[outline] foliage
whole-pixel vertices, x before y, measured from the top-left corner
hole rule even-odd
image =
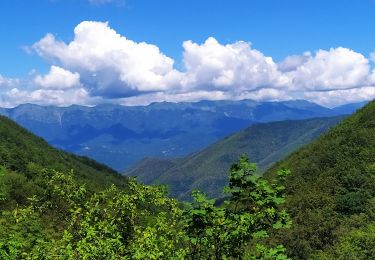
[[[289,254],[298,259],[308,259],[317,254],[331,254],[331,248],[336,248],[333,259],[337,255],[343,256],[352,248],[354,256],[345,259],[356,259],[355,252],[363,252],[357,255],[359,260],[366,251],[358,248],[358,243],[353,240],[355,234],[363,234],[363,238],[370,229],[365,228],[374,221],[375,173],[375,101],[373,101],[313,143],[294,153],[284,160],[276,164],[271,170],[266,173],[267,177],[272,178],[277,169],[285,167],[294,173],[288,177],[285,184],[287,196],[285,207],[293,220],[292,228],[273,235],[272,239],[285,245]],[[372,255],[366,259],[375,259],[374,251],[369,250]],[[374,237],[369,235],[368,240],[374,242]],[[341,254],[336,253],[342,250]]]
[[[319,252],[313,257],[317,259],[337,259],[341,260],[348,259],[372,259],[375,255],[375,224],[373,222],[369,224],[360,228],[354,230],[346,234],[342,237],[340,237],[339,241],[335,245],[324,252]]]
[[[5,186],[3,181],[1,181],[0,184],[0,203],[5,200],[6,200],[7,195],[6,192],[6,186]],[[1,166],[0,167],[0,180],[2,180],[4,175],[5,175],[5,168]]]
[[[20,174],[19,176],[12,175],[14,181],[22,176],[30,183],[36,183],[33,168],[45,168],[54,169],[63,172],[74,170],[76,174],[76,181],[86,184],[90,190],[97,191],[113,184],[125,187],[127,179],[117,173],[113,170],[90,159],[84,157],[78,156],[61,151],[51,147],[42,139],[35,136],[6,117],[0,116],[0,165],[12,172]],[[16,203],[24,203],[19,201],[16,199]],[[22,193],[17,193],[18,197]]]
[[[149,187],[121,177],[104,167],[80,157],[75,157],[53,149],[24,130],[1,118],[0,131],[0,235],[0,259],[239,259],[287,259],[286,252],[297,259],[375,259],[374,245],[375,197],[375,102],[371,102],[364,108],[312,144],[300,150],[274,166],[266,175],[267,179],[257,176],[256,166],[243,157],[231,167],[226,198],[218,201],[208,199],[198,191],[193,193],[193,202],[184,206],[174,199],[168,198],[165,187]],[[287,211],[291,216],[293,224],[289,230],[291,222]],[[289,171],[275,169],[291,169],[292,175]]]
[[[230,185],[227,190],[230,195],[224,205],[218,206],[216,200],[209,200],[200,192],[194,192],[194,203],[183,206],[174,199],[168,198],[165,187],[153,187],[139,184],[133,180],[128,181],[126,190],[113,185],[106,189],[98,192],[89,192],[84,184],[77,183],[73,171],[65,173],[58,171],[39,168],[31,165],[42,192],[29,198],[23,207],[3,211],[0,220],[0,258],[5,259],[215,259],[237,258],[245,255],[255,259],[286,259],[284,247],[268,248],[260,243],[262,238],[267,236],[268,230],[283,228],[290,225],[290,221],[285,211],[279,209],[279,205],[283,203],[283,186],[276,182],[271,184],[254,174],[256,167],[243,156],[238,163],[231,168]],[[280,171],[281,180],[289,172]],[[258,244],[249,250],[248,245]]]
[[[193,192],[194,202],[186,211],[186,228],[189,239],[189,246],[190,250],[189,257],[192,259],[224,259],[228,257],[237,257],[242,255],[249,242],[262,238],[267,237],[267,231],[272,228],[277,229],[289,227],[291,223],[287,213],[283,210],[279,210],[279,205],[285,201],[282,192],[285,188],[278,183],[270,184],[262,178],[255,175],[256,169],[255,164],[251,164],[245,156],[242,156],[237,164],[234,164],[231,168],[229,186],[225,191],[231,195],[222,207],[215,207],[216,201],[207,199],[203,194],[197,191]],[[284,179],[290,172],[283,170],[278,172],[280,179]],[[277,255],[282,255],[284,251],[272,251]]]
[[[185,157],[176,159],[164,158],[147,158],[136,165],[125,174],[129,176],[137,176],[137,180],[147,184],[169,184],[171,195],[182,200],[187,200],[191,199],[190,195],[192,190],[197,189],[205,193],[208,197],[215,198],[222,196],[221,190],[228,185],[228,170],[237,160],[241,154],[246,153],[252,160],[258,164],[258,174],[263,172],[274,163],[306,144],[310,143],[320,135],[339,123],[344,117],[331,117],[329,118],[319,118],[303,120],[286,121],[256,124],[230,135],[200,151]]]

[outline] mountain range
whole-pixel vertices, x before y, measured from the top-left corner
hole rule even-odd
[[[230,134],[256,123],[286,120],[294,120],[318,117],[327,117],[344,114],[350,114],[365,103],[352,104],[331,109],[303,100],[279,102],[258,102],[250,100],[240,101],[203,101],[192,103],[172,103],[164,102],[151,104],[147,106],[125,106],[106,104],[91,107],[79,106],[75,105],[68,107],[42,106],[26,104],[13,108],[1,108],[0,113],[12,119],[33,133],[43,138],[51,145],[69,152],[90,157],[119,171],[123,172],[145,157],[157,157],[172,158],[185,156],[201,149]]]

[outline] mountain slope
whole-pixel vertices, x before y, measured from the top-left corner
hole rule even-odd
[[[32,185],[34,178],[32,167],[53,169],[65,172],[73,170],[78,182],[86,184],[89,190],[96,190],[101,189],[111,184],[124,185],[128,182],[126,179],[115,171],[90,159],[60,151],[52,147],[42,139],[37,137],[7,118],[0,115],[0,165],[12,173],[17,174],[12,177],[13,181],[8,180],[7,189],[14,195],[16,199],[26,192],[21,190],[18,194],[16,190],[24,185]],[[36,183],[34,187],[38,187]],[[22,201],[16,201],[17,203]]]
[[[339,115],[343,110],[329,109],[307,101],[299,100],[280,102],[258,102],[250,100],[243,100],[239,101],[209,101],[173,103],[164,102],[151,104],[147,106],[125,106],[105,104],[92,107],[74,106],[66,107],[42,106],[26,104],[10,109],[0,109],[0,113],[12,119],[35,134],[43,138],[53,146],[73,153],[90,157],[119,171],[123,171],[145,157],[157,157],[172,158],[184,156],[197,151],[232,133],[258,122],[265,122],[287,120],[295,120]],[[345,113],[355,107],[349,106],[345,109]]]
[[[274,162],[282,158],[291,152],[305,144],[310,142],[318,136],[340,121],[343,117],[335,117],[331,118],[323,118],[295,121],[287,121],[259,124],[254,125],[250,127],[240,131],[221,140],[201,151],[184,158],[172,160],[170,159],[164,159],[148,158],[143,160],[125,174],[131,176],[137,176],[138,180],[147,184],[167,184],[170,188],[171,194],[182,199],[187,199],[193,189],[199,189],[211,196],[218,197],[222,196],[222,189],[227,183],[228,170],[241,154],[247,153],[252,161],[257,162],[262,171],[266,169]]]
[[[117,175],[109,169],[95,163],[56,150],[50,147],[41,139],[34,136],[7,119],[0,117],[0,259],[212,259],[248,257],[255,252],[246,247],[248,239],[253,239],[254,234],[266,232],[267,228],[271,228],[279,222],[287,220],[287,216],[280,211],[270,214],[268,210],[282,198],[280,192],[272,201],[268,202],[270,194],[274,194],[279,187],[270,185],[260,179],[254,182],[261,184],[255,191],[265,193],[259,197],[248,200],[259,205],[266,203],[258,212],[248,214],[242,210],[236,212],[229,208],[218,207],[198,194],[195,204],[185,205],[168,197],[163,188],[142,185],[133,180]],[[102,176],[109,176],[119,184],[128,184],[121,187],[114,185],[106,188],[108,183],[102,182]],[[227,205],[233,205],[242,200],[232,196]],[[264,215],[273,217],[271,221],[262,219]],[[235,180],[242,182],[246,176],[242,176]],[[282,251],[275,253],[280,257],[285,256]],[[247,164],[239,167],[247,168],[252,166]],[[76,174],[69,172],[71,168],[75,169]],[[209,224],[201,226],[201,220]],[[61,170],[47,169],[43,167],[54,168]],[[237,221],[251,219],[256,221]],[[195,248],[200,247],[198,255]]]
[[[286,186],[288,194],[287,205],[287,210],[293,218],[293,225],[290,230],[279,235],[278,239],[286,243],[289,254],[298,259],[304,259],[316,257],[326,259],[347,259],[345,254],[349,252],[353,255],[357,253],[362,257],[355,257],[351,259],[374,259],[375,253],[368,255],[372,249],[367,247],[371,241],[363,242],[355,239],[364,239],[352,234],[362,234],[364,230],[375,223],[375,100],[366,106],[311,144],[293,153],[284,160],[274,165],[270,170],[266,172],[266,176],[272,176],[278,168],[289,168],[292,173],[286,182]],[[350,245],[350,243],[356,243],[361,246]]]

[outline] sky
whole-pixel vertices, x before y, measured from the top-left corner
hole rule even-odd
[[[204,99],[221,100],[252,99],[262,101],[276,101],[296,99],[305,99],[329,107],[375,99],[375,74],[374,70],[375,50],[375,0],[138,0],[0,0],[0,106],[13,107],[23,103],[65,106],[73,104],[94,105],[101,103],[114,103],[126,105],[143,105],[158,101],[196,101]]]

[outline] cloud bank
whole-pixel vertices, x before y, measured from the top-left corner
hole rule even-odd
[[[25,89],[0,75],[0,87],[5,85],[8,89],[3,95],[3,104],[10,106],[26,102],[61,105],[78,104],[92,105],[102,102],[113,102],[130,105],[145,104],[156,101],[194,101],[204,99],[251,99],[265,101],[300,99],[306,99],[323,105],[330,106],[371,99],[375,99],[375,73],[371,70],[368,58],[352,50],[342,47],[320,50],[287,57],[281,62],[277,63],[270,57],[253,48],[250,43],[240,41],[225,45],[218,42],[215,38],[211,37],[201,44],[190,41],[183,42],[183,70],[176,70],[173,59],[160,51],[156,45],[131,40],[113,30],[108,23],[85,21],[76,26],[74,30],[74,39],[68,43],[56,39],[54,35],[48,34],[31,47],[33,51],[52,65],[47,75],[36,75],[29,82],[30,87]]]

